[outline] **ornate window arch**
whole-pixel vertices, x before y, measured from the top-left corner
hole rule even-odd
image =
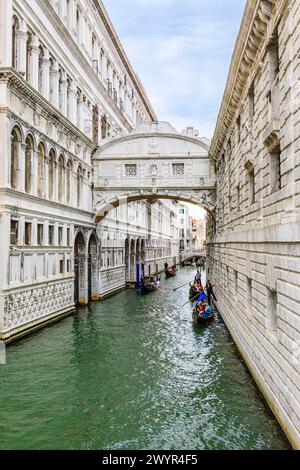
[[[82,187],[82,169],[81,165],[78,165],[77,174],[77,207],[80,207],[81,205]]]
[[[72,197],[71,191],[72,185],[71,187],[72,181],[72,161],[69,159],[66,166],[66,200],[67,204],[70,204],[71,202],[71,195]]]
[[[14,14],[13,18],[12,27],[12,67],[16,69],[17,69],[18,63],[18,46],[17,37],[20,27],[20,23],[18,18]]]

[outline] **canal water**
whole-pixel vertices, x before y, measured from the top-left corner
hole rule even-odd
[[[7,366],[0,366],[0,449],[121,449],[190,450],[213,449],[290,449],[289,444],[246,369],[221,319],[217,318],[206,328],[194,326],[191,321],[191,305],[181,307],[188,299],[188,287],[174,293],[172,288],[190,280],[195,273],[195,268],[182,268],[176,278],[162,280],[162,291],[140,296],[133,290],[124,291],[103,302],[94,303],[90,308],[79,309],[77,314],[7,347]]]

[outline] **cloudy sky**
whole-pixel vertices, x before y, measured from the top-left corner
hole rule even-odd
[[[105,5],[133,66],[139,75],[160,120],[167,120],[180,131],[188,125],[192,125],[197,128],[202,136],[212,137],[215,124],[228,73],[230,61],[246,0],[104,0]]]

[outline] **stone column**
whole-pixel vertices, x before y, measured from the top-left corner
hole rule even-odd
[[[83,94],[81,91],[80,94],[78,104],[78,109],[77,124],[78,128],[82,131],[83,131],[83,121],[84,111],[83,113],[84,107]]]
[[[49,50],[45,48],[44,51],[44,56],[42,60],[41,68],[42,68],[41,72],[42,76],[42,89],[40,90],[42,95],[49,101],[50,83],[50,67],[49,54]]]
[[[30,70],[29,77],[30,77],[29,81],[32,86],[37,90],[38,90],[39,84],[39,56],[40,52],[39,45],[39,40],[37,36],[36,35],[32,37],[30,56]]]
[[[57,61],[54,61],[53,67],[50,71],[51,94],[51,104],[57,108],[58,110],[59,106],[59,66]]]
[[[25,174],[26,154],[26,144],[21,143],[20,146],[20,151],[18,152],[19,156],[18,173],[18,190],[22,191],[23,193],[25,190]]]
[[[37,193],[37,188],[38,168],[38,152],[36,148],[34,148],[32,152],[31,169],[31,194],[35,195],[36,197]]]
[[[23,20],[20,25],[20,27],[19,31],[17,31],[16,35],[17,53],[16,62],[17,66],[17,70],[25,79],[26,72],[26,68],[27,46],[27,38],[28,40],[27,31],[27,26],[26,24]]]
[[[69,94],[68,98],[69,102],[68,107],[69,105],[69,113],[68,118],[72,123],[77,124],[77,89],[76,82],[73,80],[71,83],[70,89],[69,90]]]
[[[60,112],[65,116],[67,116],[67,112],[68,108],[67,103],[67,76],[66,72],[63,72],[62,75],[62,80],[60,84],[61,92],[61,107]]]
[[[53,199],[54,201],[58,201],[58,162],[56,159],[54,162],[53,183]]]
[[[47,156],[45,157],[44,170],[44,188],[43,195],[45,198],[49,198],[49,157]]]

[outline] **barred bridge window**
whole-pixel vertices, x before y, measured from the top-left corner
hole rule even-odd
[[[130,177],[135,176],[137,176],[137,165],[135,164],[125,164],[125,175]]]
[[[175,176],[183,176],[184,174],[184,163],[179,163],[177,164],[172,164],[172,175]]]

